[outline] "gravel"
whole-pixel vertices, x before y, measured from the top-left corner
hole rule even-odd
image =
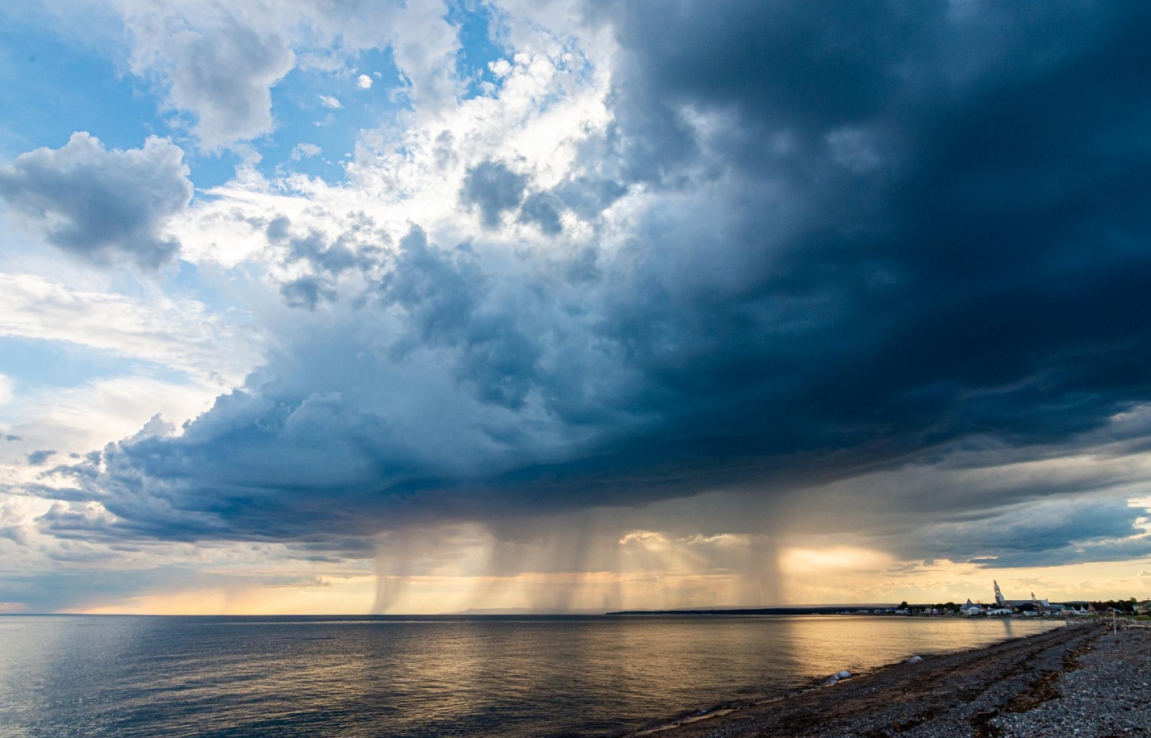
[[[878,738],[901,736],[908,738],[998,738],[1151,736],[1151,628],[1131,626],[1112,633],[1109,622],[1074,623],[1054,631],[969,652],[925,658],[921,662],[896,664],[871,674],[838,681],[835,685],[806,690],[779,700],[743,708],[718,717],[656,732],[657,738],[716,738],[779,737]]]
[[[1057,696],[1025,712],[1001,714],[989,722],[1002,738],[1073,735],[1087,738],[1134,735],[1151,735],[1151,627],[1123,628],[1114,636],[1110,631],[1092,641],[1090,651],[1078,659],[1078,668],[1068,669],[1053,686]]]

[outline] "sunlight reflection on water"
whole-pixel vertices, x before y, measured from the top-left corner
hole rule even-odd
[[[919,654],[948,652],[1040,632],[1059,624],[1039,621],[806,616],[802,617],[275,618],[0,616],[0,736],[229,736],[254,735],[357,736],[466,736],[610,735],[658,719],[729,700],[767,697],[842,669],[861,671]]]

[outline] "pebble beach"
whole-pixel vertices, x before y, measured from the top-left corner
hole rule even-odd
[[[699,715],[649,729],[645,734],[671,738],[829,737],[840,738],[901,736],[907,738],[1033,738],[1037,736],[1080,736],[1096,738],[1151,734],[1151,629],[1147,623],[1095,622],[1073,623],[1049,632],[960,653],[913,659],[868,674],[816,684],[783,698],[757,704],[720,706],[706,715]]]

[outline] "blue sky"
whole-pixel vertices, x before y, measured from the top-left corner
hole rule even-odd
[[[155,98],[147,93],[148,85],[141,80],[123,74],[122,63],[91,48],[82,48],[47,26],[6,14],[4,27],[0,32],[0,73],[4,83],[0,94],[5,112],[0,135],[6,157],[10,159],[25,151],[41,146],[60,147],[75,130],[87,130],[115,147],[128,148],[138,146],[146,136],[164,130]]]
[[[161,78],[132,74],[128,50],[109,39],[77,40],[77,29],[47,8],[28,8],[24,13],[6,10],[4,29],[0,30],[0,78],[5,82],[0,94],[6,114],[0,124],[0,141],[7,159],[38,146],[59,147],[77,130],[87,131],[114,148],[135,148],[149,135],[171,136],[185,146],[194,182],[202,190],[227,182],[243,159],[233,151],[201,151],[187,131],[190,114],[165,104]],[[260,155],[259,171],[271,177],[278,171],[300,172],[336,183],[343,179],[343,165],[354,152],[359,130],[387,125],[398,111],[411,110],[407,82],[396,67],[389,48],[343,49],[337,44],[295,47],[298,54],[317,57],[309,64],[296,67],[275,82],[272,92],[273,130],[244,143]],[[487,65],[503,56],[496,30],[489,27],[495,10],[471,1],[448,5],[445,20],[456,30],[459,41],[455,72],[462,82],[462,97],[478,95],[480,82],[499,83]],[[298,144],[317,145],[323,153],[292,158]]]
[[[782,2],[597,4],[576,0],[480,0],[353,4],[111,0],[55,0],[0,12],[0,439],[0,609],[159,612],[448,611],[470,607],[531,607],[544,610],[978,598],[986,578],[1047,596],[1145,596],[1151,583],[1148,333],[1147,181],[1144,13],[1113,3],[1062,2],[1031,9],[973,1],[895,10],[840,2],[817,11]]]

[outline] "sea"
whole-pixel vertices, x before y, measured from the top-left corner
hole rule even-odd
[[[841,670],[860,673],[914,656],[951,652],[1042,632],[1061,624],[1042,620],[827,616],[710,616],[464,617],[185,617],[0,615],[0,737],[356,736],[430,737],[435,736],[613,736],[734,701],[751,701],[779,695]]]

